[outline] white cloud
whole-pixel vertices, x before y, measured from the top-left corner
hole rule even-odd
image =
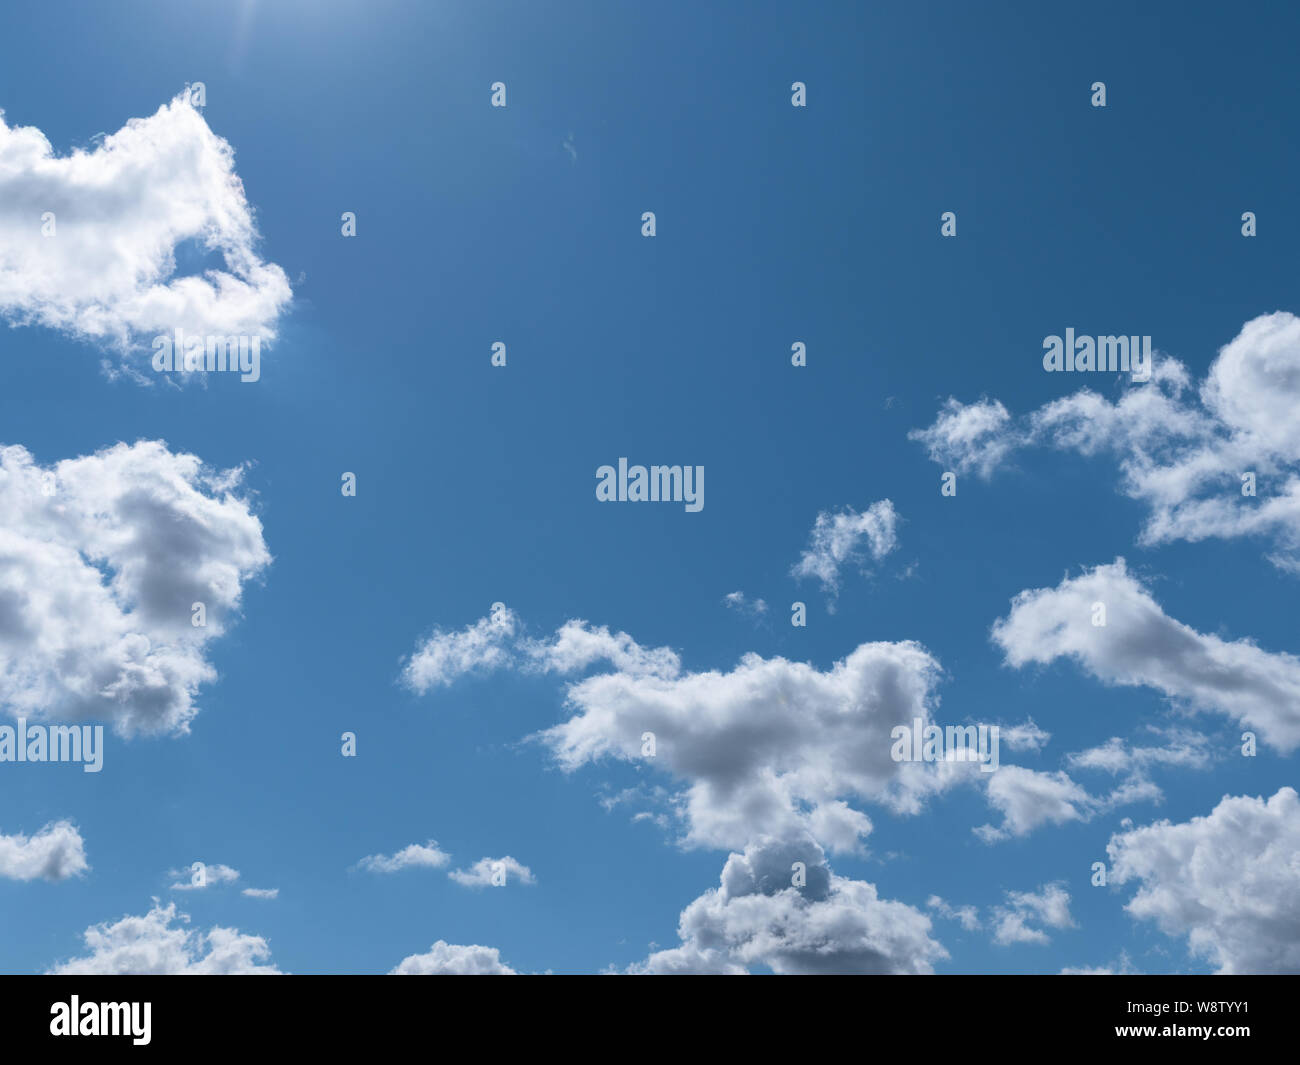
[[[990,804],[1004,815],[1001,826],[984,825],[975,831],[987,842],[1025,834],[1044,824],[1087,819],[1120,803],[1159,798],[1158,788],[1127,783],[1104,798],[1094,798],[1066,776],[1004,765],[994,774],[981,773],[976,760],[953,757],[934,763],[893,761],[893,728],[930,723],[941,666],[919,643],[866,643],[824,672],[809,664],[749,654],[730,672],[688,672],[672,649],[643,647],[627,634],[573,619],[545,641],[523,637],[512,614],[510,628],[495,645],[498,666],[533,672],[575,673],[600,663],[613,669],[568,684],[564,700],[574,712],[569,719],[536,735],[567,772],[610,758],[666,772],[681,785],[677,791],[626,789],[606,804],[645,800],[658,808],[635,816],[665,826],[672,817],[684,824],[683,845],[738,849],[759,837],[807,832],[835,853],[859,851],[873,827],[869,816],[849,803],[859,799],[881,803],[898,813],[917,814],[929,798],[962,784],[985,785]],[[1040,750],[1051,737],[1031,720],[1005,727],[1008,748]],[[654,755],[644,754],[646,732],[654,735]],[[476,631],[489,622],[485,618],[465,632]]]
[[[1114,737],[1101,746],[1068,755],[1065,762],[1072,770],[1101,771],[1124,778],[1106,795],[1093,795],[1064,771],[1044,772],[1011,765],[1002,766],[987,779],[986,800],[1004,817],[1001,826],[986,825],[976,828],[974,833],[987,843],[1027,835],[1043,825],[1060,825],[1075,821],[1087,822],[1100,813],[1123,805],[1145,801],[1160,802],[1164,793],[1147,775],[1154,768],[1204,769],[1211,764],[1207,738],[1191,730],[1148,727],[1148,731],[1163,737],[1167,743],[1157,746],[1137,746]]]
[[[439,849],[436,841],[430,840],[424,845],[411,844],[391,856],[375,855],[366,856],[359,861],[357,867],[366,871],[384,874],[393,873],[410,868],[442,868],[450,862],[451,856]]]
[[[749,970],[743,965],[731,960],[728,950],[714,948],[704,949],[692,943],[675,948],[654,951],[645,961],[631,965],[624,972],[630,975],[749,975]]]
[[[930,937],[931,921],[922,912],[903,903],[881,899],[872,884],[833,875],[820,848],[808,837],[786,840],[763,839],[728,857],[719,886],[688,904],[679,921],[680,947],[657,952],[627,970],[635,974],[744,973],[759,965],[779,974],[923,974],[933,972],[933,963],[948,956],[942,945]],[[794,862],[804,862],[807,882],[799,888],[792,884]]]
[[[1074,923],[1069,912],[1070,896],[1061,883],[1042,885],[1038,893],[1007,891],[1005,895],[1006,904],[995,908],[993,914],[995,944],[1004,945],[1021,943],[1048,944],[1050,938],[1040,925],[1055,929],[1073,927]]]
[[[1011,726],[1002,726],[1000,730],[1000,743],[1012,750],[1040,750],[1049,742],[1051,734],[1038,727],[1031,718],[1020,724]]]
[[[1211,754],[1207,737],[1200,733],[1183,729],[1158,729],[1153,727],[1149,730],[1166,738],[1166,743],[1154,746],[1139,746],[1113,736],[1103,744],[1080,752],[1071,753],[1066,759],[1072,768],[1141,775],[1156,767],[1204,769],[1211,765]]]
[[[726,594],[723,600],[725,605],[743,615],[755,618],[761,617],[767,613],[768,605],[762,598],[750,599],[740,590]]]
[[[1018,446],[1045,445],[1090,456],[1109,455],[1118,463],[1124,493],[1149,507],[1139,540],[1147,544],[1259,535],[1269,544],[1270,560],[1287,572],[1300,572],[1300,431],[1293,413],[1300,404],[1300,318],[1280,311],[1246,321],[1238,335],[1221,349],[1199,389],[1193,390],[1191,376],[1181,362],[1167,357],[1156,358],[1149,383],[1127,384],[1114,402],[1085,387],[1047,404],[1017,422],[994,400],[965,406],[949,398],[933,426],[908,434],[927,446],[931,459],[948,467],[990,475]],[[1255,473],[1257,496],[1243,496],[1241,474]]]
[[[153,908],[143,916],[126,916],[111,924],[106,922],[88,927],[83,936],[88,954],[56,965],[48,971],[56,975],[245,975],[278,974],[279,970],[271,963],[269,946],[263,937],[242,934],[236,929],[217,927],[204,931],[186,929],[188,915],[177,912],[174,902],[163,908],[155,899]]]
[[[278,898],[279,888],[267,889],[249,887],[242,890],[242,895],[249,897],[260,899],[271,900]]]
[[[950,396],[933,425],[927,429],[910,431],[908,437],[925,445],[931,460],[943,466],[945,470],[963,474],[973,472],[987,480],[1018,443],[1010,425],[1010,414],[1000,402],[986,399],[965,406]]]
[[[897,547],[897,515],[890,500],[886,499],[873,504],[861,514],[849,506],[838,512],[824,511],[817,515],[810,537],[810,544],[790,573],[795,579],[814,578],[819,580],[824,591],[832,595],[838,592],[841,567],[848,564],[862,565],[866,553],[873,561],[878,561]]]
[[[1010,615],[994,624],[992,635],[1012,667],[1069,658],[1106,684],[1150,687],[1196,711],[1221,714],[1258,733],[1266,742],[1285,754],[1300,746],[1300,657],[1264,651],[1248,640],[1225,641],[1218,636],[1200,633],[1165,614],[1139,581],[1129,574],[1122,558],[1051,588],[1021,591],[1013,600]],[[1093,603],[1106,605],[1106,625],[1092,625]]]
[[[516,617],[502,607],[496,623],[485,617],[461,634],[496,633],[488,645],[495,667],[569,674],[600,664],[613,669],[571,682],[564,692],[572,717],[537,735],[567,772],[608,757],[665,771],[681,785],[677,792],[625,789],[612,803],[652,796],[659,813],[643,812],[635,818],[665,825],[670,815],[685,824],[685,845],[740,849],[757,837],[807,832],[834,852],[860,851],[873,826],[869,816],[849,803],[855,799],[879,802],[900,813],[917,814],[929,798],[960,784],[989,784],[991,802],[1004,813],[1004,827],[979,830],[989,840],[1026,832],[1039,824],[1084,814],[1042,808],[1043,793],[1061,790],[1050,776],[1005,766],[995,774],[981,774],[976,762],[954,758],[935,763],[895,762],[891,756],[893,728],[930,720],[941,666],[923,647],[914,643],[866,643],[824,672],[808,664],[747,654],[731,672],[688,672],[672,649],[643,647],[627,634],[572,619],[545,640],[526,638]],[[1050,737],[1031,720],[1008,728],[1011,749],[1039,749]],[[1067,782],[1090,812],[1104,804]],[[643,754],[646,732],[654,734],[654,756]]]
[[[201,890],[217,885],[236,882],[240,876],[239,871],[223,864],[197,863],[202,865],[202,870],[170,870],[167,875],[177,880],[170,885],[170,890]],[[202,875],[196,880],[196,876],[200,871]]]
[[[445,632],[436,628],[404,665],[402,677],[407,686],[420,695],[434,687],[450,685],[454,680],[466,674],[486,672],[512,664],[512,643],[518,628],[518,619],[512,611],[505,606],[458,632]]]
[[[531,870],[509,855],[499,858],[482,857],[468,869],[451,870],[448,875],[450,879],[463,886],[474,888],[493,886],[504,886],[510,883],[532,884],[536,882]]]
[[[492,613],[456,633],[436,629],[403,665],[402,681],[419,695],[435,686],[448,686],[463,676],[507,669],[533,673],[573,674],[584,670],[599,662],[607,662],[617,669],[635,675],[675,677],[682,667],[678,655],[669,648],[643,648],[625,632],[612,633],[608,628],[593,626],[581,619],[569,620],[547,640],[523,636],[523,627],[517,615],[503,604],[498,604]]]
[[[1003,815],[1002,826],[983,825],[974,831],[985,842],[992,842],[1014,836],[1022,836],[1045,824],[1057,825],[1076,820],[1085,821],[1092,816],[1096,801],[1064,772],[1041,772],[1014,765],[1004,765],[989,776],[986,792],[987,801]]]
[[[1059,971],[1059,975],[1140,975],[1140,971],[1132,963],[1126,952],[1122,951],[1118,959],[1110,965],[1102,966],[1065,967]]]
[[[427,953],[408,956],[391,971],[389,975],[518,975],[513,969],[501,962],[498,949],[477,945],[455,945],[438,939]]]
[[[1127,767],[1127,775],[1106,794],[1092,794],[1063,771],[1044,772],[1017,766],[1003,765],[987,779],[986,800],[1003,815],[1001,826],[983,825],[974,829],[975,834],[986,843],[1024,836],[1045,825],[1061,825],[1076,821],[1087,822],[1099,814],[1121,806],[1139,802],[1159,802],[1164,797],[1161,789],[1148,778],[1141,763]],[[1091,764],[1080,764],[1079,768],[1101,768]]]
[[[1107,848],[1111,884],[1139,883],[1138,890],[1125,909],[1136,918],[1154,921],[1169,936],[1186,937],[1189,953],[1214,965],[1221,974],[1261,973],[1272,974],[1300,972],[1300,893],[1295,889],[1300,872],[1300,799],[1294,789],[1285,786],[1266,801],[1261,797],[1224,797],[1209,815],[1178,824],[1166,820],[1112,836]]]
[[[926,905],[928,909],[932,909],[943,918],[958,921],[963,929],[970,931],[977,930],[980,926],[977,908],[972,905],[952,906],[941,897],[937,895],[931,895],[927,900]]]
[[[232,146],[212,132],[200,112],[179,97],[145,119],[134,119],[89,150],[78,149],[60,158],[39,128],[0,124],[0,317],[19,324],[35,324],[120,347],[180,328],[196,335],[256,335],[273,339],[276,321],[292,296],[284,270],[259,258],[253,214],[235,170]],[[195,274],[176,260],[194,247],[221,259]],[[47,211],[55,215],[55,236],[42,234],[42,217]]]
[[[672,679],[681,672],[680,657],[669,648],[644,648],[625,632],[612,633],[606,626],[595,627],[580,618],[565,623],[549,641],[526,641],[522,647],[533,668],[564,674],[579,672],[599,662],[607,662],[620,672],[638,676]]]
[[[16,716],[57,720],[110,719],[120,734],[188,731],[200,685],[216,680],[216,672],[204,656],[205,644],[223,633],[240,606],[242,586],[270,563],[260,521],[237,491],[242,471],[206,469],[195,455],[170,452],[164,442],[124,444],[42,468],[22,446],[0,447],[0,598],[0,701]],[[192,604],[205,604],[206,627],[193,626]]]
[[[1163,791],[1150,777],[1151,771],[1157,769],[1187,769],[1202,770],[1210,767],[1213,760],[1208,738],[1202,734],[1191,730],[1148,725],[1146,730],[1163,737],[1166,743],[1153,746],[1142,746],[1113,737],[1103,744],[1067,756],[1067,764],[1074,770],[1105,772],[1122,778],[1099,809],[1140,801],[1163,801]]]
[[[870,819],[844,802],[854,796],[882,801],[904,812],[917,811],[924,796],[958,781],[964,767],[893,761],[890,730],[919,718],[928,722],[932,691],[940,676],[939,664],[916,643],[865,643],[824,673],[809,664],[749,654],[730,672],[685,673],[671,677],[617,672],[590,676],[567,687],[566,701],[575,711],[570,719],[538,735],[564,769],[571,771],[606,757],[662,769],[685,786],[678,811],[687,824],[687,843],[735,849],[762,835],[783,836],[806,830],[837,850],[852,849],[871,829]],[[643,732],[655,734],[655,754],[651,760],[642,754]]]
[[[20,833],[9,835],[0,834],[0,877],[21,881],[30,881],[40,878],[55,881],[81,875],[89,869],[85,854],[83,840],[77,828],[65,819],[46,825],[30,837]]]

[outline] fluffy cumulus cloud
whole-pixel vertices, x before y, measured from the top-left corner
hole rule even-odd
[[[607,758],[646,763],[674,775],[685,789],[680,806],[689,843],[735,849],[762,835],[785,836],[797,831],[813,832],[832,849],[853,850],[872,828],[868,817],[845,802],[854,797],[881,800],[901,810],[914,811],[926,792],[944,787],[943,766],[893,761],[891,730],[919,718],[926,722],[940,670],[936,660],[915,643],[864,643],[825,672],[805,663],[749,654],[730,672],[683,673],[672,677],[624,672],[597,673],[568,686],[566,697],[574,716],[539,735],[567,771]],[[654,757],[643,754],[646,732],[654,736]]]
[[[809,545],[790,572],[795,579],[813,578],[819,580],[824,591],[832,595],[838,593],[841,568],[846,565],[864,566],[867,560],[878,561],[897,548],[897,516],[891,501],[886,499],[873,504],[861,514],[850,506],[835,512],[825,511],[818,513],[811,532]]]
[[[1147,725],[1145,730],[1163,742],[1142,744],[1113,737],[1101,745],[1067,755],[1064,762],[1071,771],[1107,774],[1116,781],[1106,793],[1092,793],[1064,770],[1045,772],[1018,766],[1002,766],[987,782],[986,799],[1002,816],[1002,825],[982,825],[973,831],[987,843],[1027,835],[1042,826],[1091,821],[1096,815],[1133,803],[1163,801],[1163,792],[1150,775],[1156,770],[1208,769],[1212,763],[1208,737],[1191,730]]]
[[[872,884],[834,875],[821,849],[809,836],[760,840],[727,858],[719,886],[687,905],[679,923],[680,947],[656,952],[627,971],[638,974],[742,974],[758,968],[781,974],[923,974],[932,972],[934,963],[948,956],[941,944],[931,937],[931,921],[924,913],[903,903],[881,899]],[[802,868],[802,883],[795,884],[797,862]]]
[[[205,655],[205,644],[222,634],[239,609],[244,584],[270,564],[260,522],[239,490],[241,470],[208,470],[195,455],[171,452],[162,441],[121,444],[44,468],[21,446],[0,447],[0,628],[0,702],[16,716],[58,720],[107,719],[123,734],[188,731],[200,686],[217,679]],[[206,624],[194,626],[193,604],[203,603]]]
[[[1186,937],[1189,953],[1213,965],[1220,974],[1262,973],[1275,974],[1300,972],[1300,893],[1295,889],[1300,876],[1300,799],[1294,789],[1285,786],[1271,797],[1224,797],[1209,815],[1181,823],[1162,821],[1113,836],[1108,845],[1111,884],[1137,883],[1138,891],[1125,908],[1136,918],[1154,921],[1168,936]]]
[[[8,125],[0,114],[0,315],[14,323],[40,325],[120,348],[180,328],[189,334],[275,337],[275,322],[292,297],[284,270],[259,258],[253,214],[235,170],[233,148],[210,129],[200,112],[180,96],[147,118],[133,120],[92,146],[60,157],[37,127]]]
[[[976,755],[953,752],[936,762],[895,761],[895,727],[932,724],[942,670],[928,650],[913,642],[863,644],[828,668],[750,653],[729,671],[691,672],[673,649],[643,647],[627,634],[573,619],[544,640],[526,637],[517,622],[498,628],[500,639],[478,640],[457,674],[475,672],[486,655],[487,666],[563,676],[568,719],[534,736],[566,772],[612,759],[667,775],[668,787],[643,785],[618,792],[608,804],[652,800],[661,813],[640,815],[665,826],[680,824],[683,845],[732,850],[719,889],[706,893],[682,913],[680,946],[657,952],[629,971],[744,973],[756,968],[784,972],[927,972],[947,953],[930,935],[930,917],[905,903],[881,900],[871,884],[832,875],[824,852],[859,852],[873,825],[860,804],[873,801],[901,814],[917,814],[931,797],[961,784],[990,786],[1015,766],[983,774]],[[1012,749],[1039,750],[1049,737],[1030,720],[1012,728]],[[489,858],[469,870],[473,883],[491,883]],[[807,883],[792,884],[790,866],[796,860],[805,863]],[[964,908],[954,916],[968,929],[978,917]],[[1038,815],[1027,801],[1018,819],[1032,822]],[[456,635],[483,631],[487,618]]]
[[[478,945],[456,945],[438,939],[427,953],[408,956],[390,971],[390,975],[518,975],[515,971],[500,960],[499,949]]]
[[[592,674],[569,682],[564,690],[571,717],[536,736],[567,771],[610,758],[660,770],[675,778],[677,791],[655,799],[664,812],[652,819],[666,825],[669,815],[682,821],[686,844],[736,850],[758,836],[809,832],[831,851],[857,851],[872,828],[869,816],[849,803],[859,800],[878,801],[901,813],[918,813],[929,797],[961,784],[983,784],[1000,774],[982,774],[974,755],[955,754],[938,762],[894,761],[892,729],[930,723],[941,666],[923,647],[913,642],[864,644],[823,672],[810,664],[749,654],[731,671],[690,672],[673,649],[644,647],[626,633],[572,619],[544,640],[525,636],[516,615],[504,608],[456,633],[437,632],[431,641],[440,664],[454,659],[456,668],[432,671],[445,679],[493,668],[509,668],[535,674]],[[1037,749],[1048,735],[1028,722],[1011,728],[1013,749]],[[431,646],[428,640],[406,666],[405,677]],[[449,641],[466,651],[448,656]]]
[[[448,877],[464,887],[481,888],[489,886],[504,886],[510,883],[535,884],[535,878],[531,870],[510,855],[499,858],[483,857],[467,869],[450,870]]]
[[[1090,820],[1099,802],[1064,772],[1043,772],[1011,765],[1000,767],[989,779],[986,794],[989,804],[1003,816],[1001,826],[985,825],[975,829],[976,834],[987,843],[1015,836],[1023,836],[1044,825]]]
[[[1203,634],[1168,616],[1139,581],[1129,573],[1122,558],[1066,580],[1056,587],[1022,591],[1013,599],[1010,614],[994,624],[992,635],[1010,665],[1044,664],[1067,657],[1104,683],[1152,688],[1195,711],[1220,714],[1260,734],[1264,741],[1286,754],[1300,746],[1300,658],[1285,653],[1265,651],[1246,639],[1229,641],[1212,634]],[[1105,606],[1105,625],[1093,625],[1094,607],[1097,602]]]
[[[155,899],[154,907],[144,916],[126,916],[115,922],[91,926],[84,933],[85,955],[57,964],[49,972],[58,975],[253,975],[278,974],[279,970],[270,962],[270,949],[265,939],[220,926],[203,931],[186,928],[190,917],[177,911],[174,903],[162,908]]]
[[[949,398],[932,427],[912,433],[944,467],[991,475],[1016,448],[1040,444],[1089,456],[1109,456],[1118,464],[1123,492],[1148,506],[1148,516],[1139,538],[1144,544],[1251,536],[1264,538],[1275,565],[1300,572],[1300,426],[1293,414],[1300,405],[1300,317],[1281,311],[1251,319],[1220,352],[1198,388],[1181,362],[1157,355],[1149,382],[1128,384],[1113,402],[1087,387],[1047,404],[1022,419],[1013,419],[999,402],[984,400],[967,406]],[[1255,495],[1244,493],[1243,474],[1255,475]]]
[[[1037,892],[1006,891],[1004,904],[993,909],[993,942],[1003,946],[1023,943],[1043,945],[1051,941],[1046,928],[1059,929],[1074,927],[1074,923],[1069,911],[1070,895],[1059,882],[1042,886]]]
[[[22,881],[41,879],[56,881],[82,875],[89,867],[86,859],[83,840],[77,828],[66,819],[46,825],[30,837],[22,833],[10,835],[0,834],[0,877]]]
[[[394,873],[410,868],[440,868],[445,866],[451,861],[451,856],[440,849],[435,841],[431,840],[424,845],[411,844],[392,855],[377,854],[364,857],[358,863],[358,868],[366,871],[378,873]]]
[[[929,458],[949,471],[966,474],[973,472],[987,480],[1019,443],[1011,428],[1011,415],[999,401],[986,399],[965,406],[953,398],[948,398],[933,426],[923,430],[914,430],[907,435],[926,447]]]
[[[512,644],[518,632],[518,618],[513,612],[503,606],[463,630],[447,632],[435,627],[432,634],[421,642],[416,651],[403,663],[402,680],[408,688],[422,695],[434,687],[447,686],[466,674],[491,671],[511,664],[513,651]]]

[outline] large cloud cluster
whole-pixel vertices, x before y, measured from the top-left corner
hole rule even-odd
[[[0,447],[0,692],[0,702],[11,714],[64,721],[93,718],[111,720],[120,733],[185,732],[197,709],[193,701],[201,685],[215,680],[216,672],[205,656],[205,645],[224,631],[240,607],[243,585],[266,567],[271,559],[249,500],[237,494],[241,470],[208,470],[195,455],[171,452],[163,442],[124,444],[42,468],[22,446]],[[193,608],[203,603],[202,618]]]
[[[44,133],[34,127],[10,127],[0,115],[0,315],[17,324],[37,324],[118,347],[179,329],[194,335],[274,336],[276,320],[292,296],[284,270],[258,258],[256,226],[228,143],[213,133],[200,112],[182,95],[145,119],[134,119],[90,149],[57,157]],[[194,274],[177,255],[218,256],[221,262]]]
[[[1062,581],[1057,587],[1022,591],[1014,598],[1009,615],[995,624],[992,635],[1010,665],[1045,664],[1063,658],[1071,660],[1105,683],[1149,687],[1194,710],[1224,715],[1246,728],[1258,731],[1264,741],[1286,754],[1300,746],[1300,658],[1286,653],[1265,651],[1246,639],[1231,641],[1197,631],[1167,615],[1121,559]],[[1105,606],[1105,624],[1094,624],[1094,603]]]
[[[1300,972],[1300,797],[1293,788],[1283,787],[1270,798],[1244,796],[1223,798],[1209,815],[1181,823],[1163,821],[1113,836],[1107,849],[1111,864],[1110,881],[1114,884],[1138,883],[1138,891],[1125,908],[1136,918],[1153,921],[1168,935],[1186,937],[1190,953],[1211,963],[1220,974]]]
[[[78,829],[68,821],[62,820],[48,824],[31,836],[20,833],[10,835],[0,834],[0,877],[22,881],[41,879],[56,881],[84,874],[89,868],[85,855],[84,842]]]
[[[1146,544],[1259,535],[1269,544],[1271,560],[1284,569],[1300,570],[1300,425],[1293,414],[1300,405],[1300,317],[1281,311],[1251,319],[1220,352],[1197,390],[1187,369],[1177,360],[1158,356],[1149,382],[1129,385],[1114,402],[1087,387],[1046,404],[1023,419],[1014,419],[997,400],[985,399],[966,405],[950,397],[933,424],[910,435],[925,446],[931,459],[953,470],[989,477],[1019,448],[1041,444],[1090,456],[1111,455],[1118,463],[1125,494],[1148,505],[1149,513],[1139,539]],[[1255,474],[1257,495],[1242,494],[1244,474]]]
[[[685,907],[679,922],[680,947],[656,952],[627,971],[638,974],[745,973],[758,966],[778,974],[923,974],[933,972],[933,963],[948,954],[931,935],[931,919],[909,904],[881,899],[872,884],[832,874],[818,845],[809,836],[786,839],[760,839],[727,859],[719,885]]]
[[[269,962],[270,950],[265,939],[222,926],[202,931],[187,928],[188,915],[178,912],[174,903],[164,907],[156,901],[144,916],[125,916],[118,921],[91,926],[83,933],[87,954],[53,966],[50,972],[56,975],[273,975],[281,971]]]

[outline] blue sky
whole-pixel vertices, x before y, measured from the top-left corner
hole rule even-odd
[[[258,238],[240,245],[281,270],[293,293],[268,316],[260,379],[164,380],[149,367],[151,329],[123,310],[125,339],[88,328],[86,279],[70,259],[47,287],[24,288],[19,231],[57,179],[16,151],[0,239],[1,318],[0,445],[23,447],[39,468],[146,440],[219,471],[245,466],[236,509],[257,518],[271,560],[246,567],[227,625],[200,649],[217,676],[195,685],[189,731],[113,732],[121,707],[84,712],[108,725],[103,770],[0,763],[0,834],[15,839],[67,820],[84,845],[84,870],[52,877],[0,876],[0,969],[27,974],[95,955],[82,932],[174,902],[198,933],[218,926],[265,939],[270,963],[286,972],[386,972],[438,942],[491,947],[516,972],[622,970],[679,947],[698,964],[807,972],[806,943],[765,952],[752,935],[700,960],[678,936],[681,911],[718,884],[727,855],[765,846],[755,831],[683,846],[693,823],[641,795],[608,808],[601,800],[637,785],[679,794],[700,776],[610,755],[566,771],[540,732],[576,718],[569,687],[618,667],[542,672],[528,652],[575,618],[681,657],[672,677],[620,673],[637,698],[671,689],[683,733],[735,754],[679,679],[735,670],[745,654],[829,671],[863,644],[917,642],[941,670],[925,703],[938,723],[1034,724],[1051,739],[1001,758],[1094,796],[1065,817],[989,842],[972,830],[1003,823],[981,780],[941,790],[906,814],[886,795],[830,790],[873,825],[856,848],[827,849],[832,872],[909,909],[877,911],[844,886],[833,904],[867,914],[866,951],[885,971],[1045,972],[1087,967],[1173,973],[1288,968],[1300,955],[1296,916],[1275,894],[1299,829],[1282,801],[1244,808],[1280,833],[1272,852],[1235,854],[1209,817],[1225,796],[1264,801],[1296,783],[1287,692],[1296,654],[1292,528],[1142,539],[1155,505],[1123,479],[1120,461],[1161,437],[1094,427],[1117,451],[1086,454],[1022,420],[1086,386],[1109,403],[1157,384],[1042,372],[1042,338],[1065,332],[1144,335],[1190,375],[1178,411],[1203,411],[1196,394],[1220,351],[1260,316],[1295,312],[1295,11],[1181,6],[1178,17],[1106,3],[1068,12],[1005,4],[299,3],[48,5],[4,12],[0,102],[9,131],[34,126],[61,158],[156,113],[193,82],[206,86],[201,124],[228,144]],[[1167,681],[1160,647],[1137,666],[1071,655],[1013,665],[1050,642],[1049,626],[1010,650],[990,635],[1021,591],[1051,588],[1124,557],[1128,575],[1106,570],[1119,600],[1136,580],[1167,616],[1201,635],[1172,673],[1239,669],[1217,694]],[[1220,905],[1221,881],[1171,881],[1172,837],[1135,839],[1124,884],[1089,884],[1114,835],[1164,819],[1189,828],[1207,862],[1260,867],[1261,898],[1291,941],[1272,957]],[[419,691],[403,670],[421,646],[474,625],[499,601],[516,618],[504,668],[475,668]],[[598,503],[593,471],[619,460],[705,467],[705,508]],[[837,594],[793,575],[820,514],[859,514],[890,500],[889,549],[861,540],[839,566]],[[1282,496],[1296,457],[1269,404],[1197,433],[1259,439],[1260,497]],[[1184,753],[1143,773],[1145,799],[1107,804],[1118,777],[1068,761],[1109,741]],[[998,460],[933,428],[947,399],[1008,411]],[[473,889],[446,874],[509,854],[536,882]],[[1241,696],[1262,673],[1279,676],[1249,720],[1277,741],[1241,758]],[[434,839],[448,861],[381,874],[357,863]],[[240,870],[236,883],[174,892],[168,872],[198,860]],[[1290,320],[1276,319],[1281,355],[1260,358],[1283,396],[1300,357]],[[1131,902],[1162,888],[1205,904],[1207,927]],[[25,657],[18,644],[0,652],[4,717],[16,716]],[[145,165],[114,177],[123,203],[176,173]],[[173,277],[221,265],[178,238]],[[860,963],[831,936],[820,953],[843,972]],[[932,897],[975,909],[971,927],[942,916]],[[53,241],[81,239],[74,196]],[[735,590],[768,606],[758,617],[724,604]],[[83,719],[56,698],[39,713],[52,723]],[[808,773],[824,770],[831,749],[810,738]],[[193,123],[157,134],[211,144]],[[956,469],[958,495],[940,496],[940,473]],[[939,235],[943,211],[957,213],[957,237]],[[356,732],[357,757],[340,756],[342,732]],[[807,603],[807,627],[790,625],[792,602]],[[807,107],[791,107],[792,82],[807,84]],[[1106,82],[1107,106],[1090,106],[1092,82]],[[507,107],[489,105],[494,81],[507,84]],[[489,364],[493,341],[508,346],[506,367]],[[97,197],[109,233],[117,198]],[[1112,667],[1142,682],[1107,683]]]

